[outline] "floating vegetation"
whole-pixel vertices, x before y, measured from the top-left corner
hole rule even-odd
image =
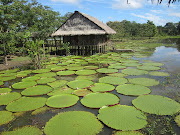
[[[2,81],[0,81],[0,86],[4,84],[4,82]]]
[[[122,73],[113,73],[111,74],[107,74],[107,75],[115,77],[122,77],[122,78],[126,76],[128,76]]]
[[[128,79],[130,83],[139,85],[148,86],[155,86],[159,84],[159,81],[155,80],[156,79],[144,78],[134,78],[132,79]]]
[[[100,67],[96,66],[85,66],[84,69],[89,69],[93,70],[94,69],[98,69]]]
[[[4,93],[8,93],[12,91],[10,88],[0,88],[0,95]]]
[[[180,128],[180,115],[178,115],[175,117],[175,121]]]
[[[164,64],[163,63],[155,62],[149,62],[147,63],[143,63],[144,66],[163,66]]]
[[[76,104],[79,99],[79,97],[75,95],[69,94],[62,94],[60,95],[56,95],[48,98],[46,104],[47,105],[54,108],[63,108],[72,106]]]
[[[47,84],[53,88],[55,88],[62,87],[68,83],[68,81],[64,80],[57,80],[55,81]]]
[[[68,86],[74,89],[81,89],[86,88],[93,84],[93,82],[88,80],[73,80],[75,81],[71,81],[67,83]]]
[[[50,72],[46,73],[36,74],[35,77],[50,77],[48,78],[53,77],[57,76],[56,73],[52,72]]]
[[[99,110],[98,119],[99,119],[105,124],[109,127],[113,128],[113,129],[126,131],[131,130],[138,130],[143,128],[147,125],[146,116],[140,111],[135,108],[135,107],[123,105],[115,105],[117,106],[108,107],[104,107]]]
[[[148,73],[153,76],[166,76],[164,77],[171,76],[167,73],[165,72],[161,72],[156,71]]]
[[[61,66],[59,66],[51,68],[52,71],[56,72],[57,71],[61,71],[66,70],[66,68]]]
[[[127,66],[117,65],[111,65],[107,68],[114,69],[125,69],[126,67]]]
[[[38,86],[31,87],[26,89],[21,92],[22,95],[29,96],[35,96],[44,95],[52,91],[52,88],[50,86],[44,85],[36,85]]]
[[[26,82],[39,80],[41,78],[37,76],[30,76],[32,77],[28,77],[21,80],[24,82],[26,81]]]
[[[25,126],[23,127],[14,129],[13,131],[8,131],[2,132],[2,134],[0,135],[42,135],[43,133],[40,129],[34,126]]]
[[[104,83],[95,83],[94,86],[90,87],[90,89],[94,92],[104,92],[113,91],[115,88],[113,85]]]
[[[0,81],[8,81],[12,80],[16,78],[16,76],[1,76],[0,79]]]
[[[53,78],[49,78],[45,77],[47,78],[42,78],[38,80],[37,81],[38,84],[46,84],[52,82],[53,82],[57,79]]]
[[[160,70],[160,67],[148,65],[147,66],[143,65],[144,66],[137,66],[138,69],[145,70],[149,70],[147,71],[154,70]]]
[[[151,91],[149,88],[141,85],[127,84],[123,84],[125,85],[120,85],[116,87],[117,92],[124,95],[136,96],[140,95],[149,94]]]
[[[22,78],[28,76],[28,74],[18,73],[17,73],[16,77]]]
[[[68,70],[66,71],[61,71],[57,72],[57,75],[62,76],[74,75],[75,73],[75,71],[72,71]]]
[[[81,103],[85,106],[91,108],[100,108],[104,106],[114,105],[119,103],[119,98],[115,95],[111,93],[91,93],[85,96],[81,99]]]
[[[63,87],[55,88],[52,92],[48,93],[48,96],[52,96],[64,94],[69,94],[73,93],[74,90],[70,88],[69,88],[67,86]]]
[[[0,111],[0,126],[6,124],[7,124],[14,119],[14,115],[10,112],[6,111]]]
[[[19,98],[20,99],[14,101],[14,102],[9,103],[6,107],[6,110],[13,112],[29,111],[37,109],[44,106],[47,99],[48,98],[40,97],[23,97]]]
[[[127,83],[127,79],[118,77],[108,76],[106,76],[99,79],[100,84],[101,83],[106,83],[114,85],[118,85]]]
[[[46,73],[52,71],[49,69],[39,69],[37,70],[33,70],[32,73],[36,73],[37,74],[42,73]]]
[[[142,64],[135,62],[125,62],[121,64],[128,67],[134,67],[142,65]]]
[[[137,131],[116,131],[116,132],[112,134],[114,135],[143,135],[143,134]]]
[[[47,111],[51,109],[50,107],[44,106],[46,107],[42,107],[37,109],[30,114],[34,115],[43,114]]]
[[[85,69],[87,70],[82,70],[76,71],[76,73],[74,74],[79,75],[89,75],[96,74],[96,71],[95,70],[91,70]]]
[[[111,69],[105,68],[102,68],[95,70],[100,73],[117,73],[119,71],[116,69]]]
[[[125,69],[120,71],[123,73],[129,75],[141,75],[148,74],[148,72],[143,70],[133,69]]]
[[[172,115],[180,111],[180,104],[177,102],[169,98],[157,95],[142,95],[132,101],[132,104],[137,108],[143,111],[144,112],[151,113],[149,114],[165,115]]]
[[[25,81],[23,82],[19,82],[12,85],[13,88],[16,89],[23,89],[37,85],[38,84],[34,81],[26,81],[28,82]]]
[[[89,90],[85,89],[79,89],[81,90],[76,90],[72,93],[80,97],[83,97],[87,95],[88,94],[93,93]]]
[[[97,134],[102,131],[103,125],[97,119],[95,115],[89,112],[81,111],[71,111],[67,112],[61,113],[55,116],[47,122],[45,126],[44,131],[46,135],[59,135],[59,133],[63,134],[64,135],[72,135],[70,134],[77,135],[84,135],[86,134],[93,135]]]
[[[77,75],[76,80],[93,80],[97,78],[95,75],[87,75],[89,76],[85,75],[87,76],[78,76]]]
[[[81,70],[85,67],[79,66],[75,66],[77,67],[73,66],[72,67],[70,66],[65,67],[69,70],[75,70],[73,71]]]
[[[20,98],[21,96],[22,95],[16,92],[11,92],[13,93],[9,93],[1,95],[0,96],[0,105],[6,105],[11,102],[15,100]]]
[[[15,68],[17,69],[5,70],[1,71],[0,73],[8,74],[9,73],[14,73],[20,70],[18,69],[20,68]]]

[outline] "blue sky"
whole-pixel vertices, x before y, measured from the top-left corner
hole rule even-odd
[[[153,4],[150,0],[129,0],[129,4],[128,5],[126,0],[36,0],[39,2],[43,5],[45,5],[51,7],[54,11],[58,11],[62,15],[63,15],[68,12],[73,12],[77,10],[81,12],[92,16],[96,18],[105,23],[109,21],[123,21],[121,20],[135,21],[139,23],[146,23],[148,19],[149,20],[153,21],[157,26],[161,25],[163,26],[168,22],[172,22],[176,23],[180,21],[180,2],[177,1],[176,3],[172,4],[168,7],[167,2],[168,4],[167,0],[163,0],[162,4],[157,4],[157,0],[154,0]]]

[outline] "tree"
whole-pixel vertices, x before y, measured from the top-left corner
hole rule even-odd
[[[151,37],[155,36],[157,33],[157,29],[155,25],[152,21],[148,20],[147,22],[146,29],[147,31],[146,36],[150,38]]]
[[[166,25],[164,27],[164,29],[165,33],[166,33],[171,36],[174,36],[178,34],[178,31],[174,23],[170,22],[166,23]]]

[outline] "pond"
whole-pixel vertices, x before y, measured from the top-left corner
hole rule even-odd
[[[136,98],[137,100],[138,95],[134,94],[120,92],[119,87],[124,84],[131,84],[135,85],[137,83],[133,83],[133,79],[140,78],[149,78],[154,80],[147,80],[150,82],[145,82],[141,81],[138,85],[139,86],[143,85],[143,90],[147,88],[147,93],[143,91],[146,96],[148,93],[149,88],[151,91],[150,95],[159,95],[170,98],[180,103],[180,53],[178,48],[179,44],[176,40],[172,47],[166,47],[165,43],[161,46],[156,48],[151,56],[146,56],[145,54],[137,53],[126,53],[116,54],[118,53],[97,54],[93,56],[86,57],[74,56],[51,58],[50,62],[46,63],[47,67],[44,75],[35,70],[21,74],[28,74],[23,77],[17,77],[20,71],[10,71],[0,72],[1,80],[3,80],[4,74],[11,74],[7,77],[12,77],[9,81],[4,81],[4,85],[1,87],[11,88],[11,93],[15,92],[20,93],[28,97],[36,98],[41,97],[48,100],[44,108],[35,112],[27,107],[30,111],[25,111],[20,113],[10,106],[13,102],[8,103],[8,105],[0,105],[0,110],[2,111],[7,109],[13,112],[14,118],[7,124],[0,126],[0,133],[4,131],[11,131],[16,128],[28,125],[32,125],[37,127],[43,131],[46,124],[51,118],[63,112],[76,111],[84,111],[93,113],[95,116],[99,115],[99,110],[96,104],[92,104],[96,107],[87,107],[90,101],[84,102],[82,106],[82,102],[83,97],[79,97],[79,100],[73,104],[66,107],[57,107],[52,107],[52,102],[49,101],[50,97],[64,93],[74,94],[76,92],[72,89],[82,88],[88,88],[88,92],[92,91],[93,83],[97,84],[99,82],[104,84],[108,84],[115,88],[108,90],[104,90],[120,98],[120,105],[133,106]],[[167,114],[161,115],[156,115],[156,113],[148,113],[144,111],[145,117],[146,115],[148,124],[136,129],[137,130],[144,134],[174,134],[172,133],[180,134],[180,129],[175,122],[174,118],[178,113],[172,116]],[[43,94],[30,96],[25,94],[24,88],[20,89],[16,88],[15,84],[30,76],[39,76],[37,81],[38,85],[33,84],[37,86],[43,85],[47,86],[47,84],[55,89],[51,90],[51,94]],[[97,133],[100,135],[111,135],[117,128],[110,126],[101,118],[99,118],[104,127],[101,132]],[[113,79],[109,81],[112,78],[104,79],[106,77],[113,77],[115,76],[119,76],[114,79],[122,79],[116,84]],[[53,82],[58,80],[64,80],[64,85],[57,84],[53,85]],[[101,89],[108,89],[108,85],[106,87],[100,86],[100,94],[104,91]],[[88,76],[86,77],[82,77],[81,82],[77,81],[77,76]],[[107,104],[112,106],[118,104],[115,100],[113,103]],[[169,73],[164,75],[156,75],[160,72]],[[42,77],[51,77],[47,79],[38,80]],[[59,85],[60,90],[56,90],[55,86]],[[3,101],[1,96],[7,94],[7,93],[0,95],[0,101]],[[87,79],[87,86],[82,86],[81,83],[85,84]],[[16,102],[19,98],[12,100],[12,101]],[[156,83],[151,85],[150,81]],[[103,99],[101,95],[97,100],[102,98]],[[154,75],[150,74],[155,71]],[[141,108],[136,106],[140,111]],[[15,76],[16,80],[11,76]],[[54,90],[59,91],[53,93]],[[68,85],[62,89],[65,85]],[[72,81],[76,80],[75,83]],[[112,115],[108,117],[114,116]]]

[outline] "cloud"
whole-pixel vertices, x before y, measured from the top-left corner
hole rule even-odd
[[[151,10],[149,11],[156,14],[160,14],[165,12],[161,10],[160,10]]]
[[[168,13],[168,17],[169,16],[179,17],[180,19],[180,13],[170,12],[172,13]]]
[[[113,0],[112,7],[116,9],[135,9],[142,8],[144,4],[144,0],[128,0],[128,2],[127,4],[127,0]]]
[[[60,2],[73,4],[79,4],[81,0],[50,0],[53,2]]]

